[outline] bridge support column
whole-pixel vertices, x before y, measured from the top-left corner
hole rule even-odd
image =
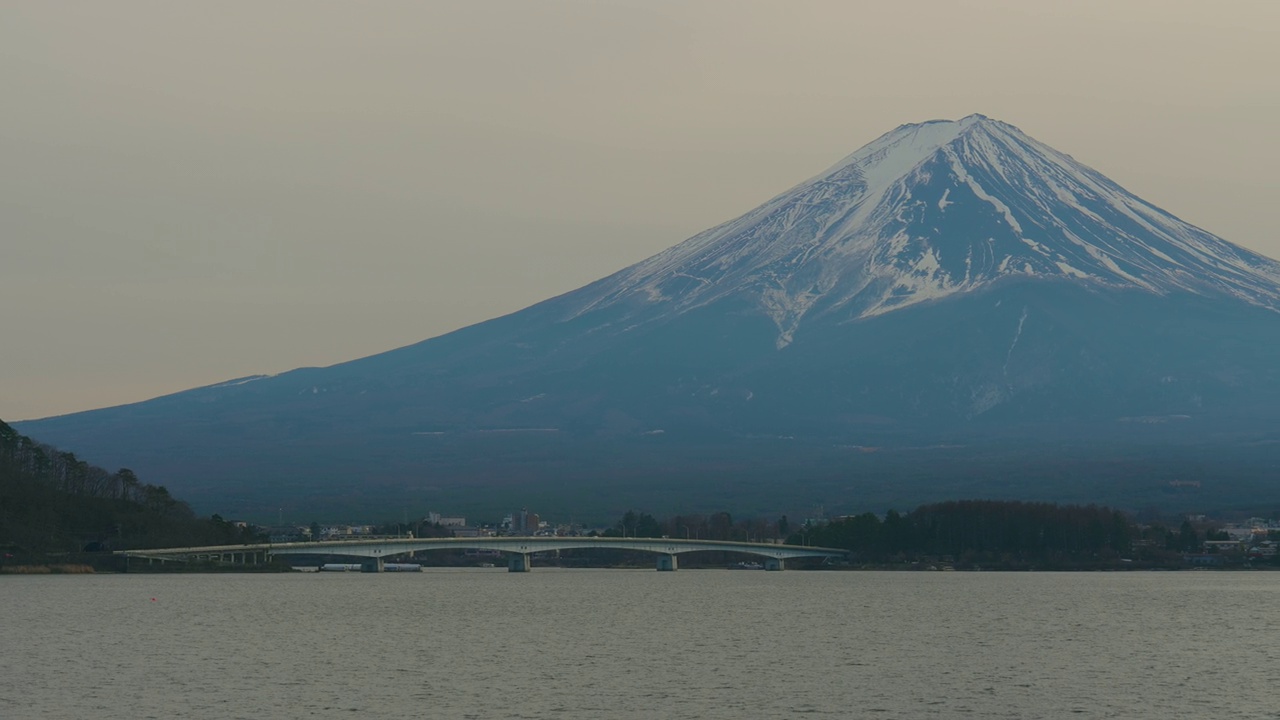
[[[508,568],[509,572],[531,572],[531,558],[529,554],[521,553],[508,553]]]
[[[782,571],[785,567],[783,558],[766,558],[764,564],[764,569],[767,571]]]
[[[384,560],[380,557],[366,558],[361,564],[361,572],[376,573],[380,573],[385,571]]]
[[[659,571],[676,571],[678,568],[678,559],[676,555],[672,554],[660,554],[657,558],[657,562],[656,569]]]

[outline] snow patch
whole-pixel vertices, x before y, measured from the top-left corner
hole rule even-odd
[[[1020,316],[1014,337],[1006,354],[1006,359],[1001,373],[1007,377],[1008,371],[1008,367],[1014,350],[1022,333],[1025,322],[1028,316],[1028,309],[1025,305]]]
[[[215,389],[239,386],[260,380],[275,377],[273,374],[263,374],[259,375],[254,375],[227,381],[207,386],[207,389]]]
[[[1085,279],[1090,278],[1090,275],[1064,262],[1058,261],[1055,264],[1063,274],[1078,278]]]

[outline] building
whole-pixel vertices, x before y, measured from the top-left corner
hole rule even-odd
[[[536,533],[540,526],[540,519],[537,513],[531,513],[524,507],[520,511],[512,514],[509,531],[513,535],[532,535]]]

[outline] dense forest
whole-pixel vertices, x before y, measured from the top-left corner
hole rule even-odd
[[[83,552],[154,547],[228,544],[254,540],[253,532],[217,517],[199,519],[187,504],[171,496],[164,486],[144,483],[128,468],[111,472],[78,459],[74,454],[37,443],[0,421],[0,563],[44,562],[52,557],[70,557]]]
[[[857,560],[883,562],[914,557],[951,558],[970,562],[1073,561],[1128,557],[1141,531],[1123,514],[1109,508],[1094,506],[1060,506],[1052,504],[997,501],[959,501],[924,505],[904,515],[891,511],[882,518],[870,512],[806,529],[794,539],[808,544],[837,547],[853,551]]]
[[[1202,553],[1202,539],[1214,539],[1213,530],[1202,534],[1184,520],[1176,532],[1160,524],[1138,524],[1120,511],[1105,507],[1007,501],[967,500],[923,505],[905,515],[890,511],[882,518],[870,512],[804,528],[790,537],[791,542],[848,549],[855,563],[892,564],[923,560],[953,563],[958,567],[1060,568],[1121,566],[1127,564],[1154,566],[1180,566],[1184,553]]]
[[[618,537],[662,537],[767,542],[782,541],[792,544],[835,548],[849,551],[851,565],[863,567],[908,567],[935,563],[959,568],[1024,569],[1090,569],[1112,567],[1183,567],[1185,554],[1204,553],[1203,540],[1226,540],[1226,534],[1211,527],[1198,529],[1184,519],[1176,530],[1157,523],[1140,524],[1121,512],[1107,507],[1009,501],[967,500],[923,505],[904,515],[890,509],[883,517],[870,512],[835,519],[794,525],[784,516],[773,522],[753,519],[735,521],[727,512],[659,519],[644,513],[628,512],[603,534]]]

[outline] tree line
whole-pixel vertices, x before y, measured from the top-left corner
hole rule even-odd
[[[871,512],[807,526],[790,536],[788,542],[848,549],[855,562],[867,564],[890,564],[923,560],[939,560],[961,566],[1062,568],[1124,566],[1175,567],[1183,564],[1183,555],[1204,552],[1203,540],[1227,539],[1227,533],[1211,526],[1198,530],[1188,519],[1175,530],[1158,523],[1141,524],[1119,510],[1097,505],[1065,505],[1021,501],[963,500],[923,505],[904,515],[891,510],[882,518]]]
[[[1185,519],[1176,530],[1157,523],[1140,524],[1121,511],[1099,505],[1060,505],[1052,503],[985,500],[960,500],[921,505],[906,514],[891,510],[881,516],[871,512],[794,525],[784,515],[773,522],[755,518],[735,521],[728,512],[659,519],[643,512],[629,511],[603,534],[616,537],[661,537],[764,542],[784,541],[789,544],[829,547],[849,551],[853,564],[893,566],[915,562],[940,562],[962,567],[1102,567],[1130,563],[1151,566],[1179,566],[1184,554],[1203,552],[1202,540],[1225,539],[1226,534],[1211,527],[1198,530]]]
[[[252,531],[216,516],[200,519],[186,503],[172,497],[164,486],[142,482],[133,471],[123,468],[112,472],[89,463],[67,452],[36,442],[0,420],[0,549],[0,560],[19,562],[36,560],[51,553],[75,553],[100,550],[240,543],[256,539]]]
[[[668,538],[731,541],[764,542],[778,540],[787,536],[791,526],[785,515],[775,521],[758,518],[740,519],[736,521],[729,512],[718,512],[707,515],[701,514],[676,515],[670,518],[658,519],[647,513],[629,510],[616,523],[601,534],[606,537]]]
[[[1118,557],[1130,553],[1139,530],[1123,513],[1106,507],[1008,501],[966,500],[923,505],[903,515],[891,510],[882,518],[869,512],[802,529],[791,538],[802,543],[850,550],[858,561],[887,562],[915,557],[948,558],[969,561],[1004,562],[1093,560]]]

